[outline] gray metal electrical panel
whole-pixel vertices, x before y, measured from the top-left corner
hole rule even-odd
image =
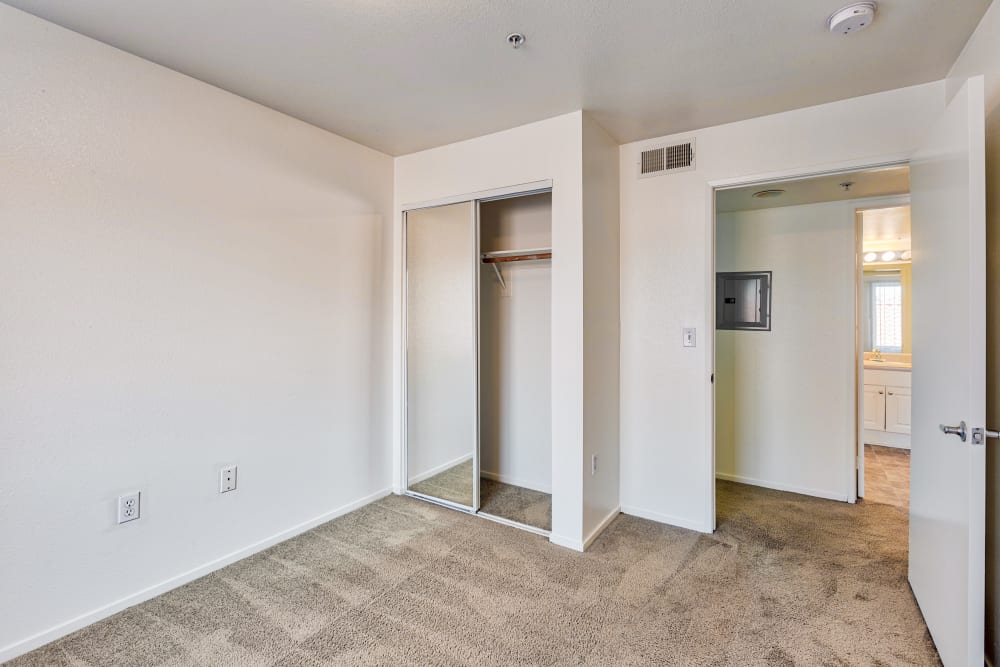
[[[717,272],[716,289],[716,328],[724,330],[746,330],[767,331],[771,330],[771,289],[772,271],[757,271],[753,272]]]

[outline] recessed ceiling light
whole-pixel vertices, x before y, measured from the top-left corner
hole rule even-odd
[[[864,255],[864,261],[867,262],[872,262],[876,260],[878,256],[876,252],[869,252]]]
[[[881,260],[887,262],[894,260],[896,257],[896,251],[887,251],[881,254]]]
[[[877,7],[876,3],[872,1],[856,2],[848,5],[839,10],[829,17],[828,22],[829,29],[832,33],[845,35],[862,30],[871,24],[874,20]]]
[[[752,197],[758,199],[762,199],[779,197],[786,191],[782,189],[766,189],[768,190],[763,190],[753,193]]]
[[[514,32],[509,34],[506,39],[506,40],[514,49],[518,49],[525,41],[525,36],[521,33]]]

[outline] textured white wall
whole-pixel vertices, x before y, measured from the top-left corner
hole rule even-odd
[[[487,475],[508,483],[545,492],[551,492],[552,457],[551,400],[551,261],[509,262],[499,265],[511,293],[504,297],[492,265],[482,265],[480,271],[481,445],[481,470]],[[542,194],[483,203],[481,207],[481,247],[483,251],[510,250],[551,247],[551,195]]]
[[[714,293],[712,185],[861,166],[892,158],[907,159],[943,108],[944,83],[937,82],[754,119],[680,135],[621,146],[621,401],[622,511],[705,531],[714,529],[714,458],[713,454],[711,304]],[[696,170],[646,179],[636,178],[639,153],[648,147],[679,142],[693,137],[697,140]],[[698,327],[698,348],[682,348],[682,327]]]
[[[620,333],[619,154],[618,145],[588,113],[583,113],[583,223],[584,245],[583,274],[584,298],[584,384],[583,531],[585,544],[591,542],[620,510]],[[597,470],[593,471],[592,458],[598,456]]]
[[[0,527],[0,661],[183,580],[389,487],[390,454],[373,426],[387,420],[379,409],[382,308],[378,266],[382,220],[392,203],[391,158],[0,4],[0,216]],[[134,488],[143,490],[141,520],[115,526],[115,497]],[[239,490],[224,496],[217,493],[219,466],[239,463]]]
[[[716,233],[716,271],[772,271],[772,331],[716,331],[716,471],[720,478],[839,500],[848,500],[854,479],[849,473],[855,440],[855,344],[854,319],[855,269],[855,201],[847,201],[718,214]]]

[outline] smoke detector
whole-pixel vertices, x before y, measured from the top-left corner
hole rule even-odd
[[[862,30],[871,24],[874,20],[877,7],[876,3],[872,1],[856,2],[848,5],[839,10],[829,17],[828,24],[830,32],[845,35]]]

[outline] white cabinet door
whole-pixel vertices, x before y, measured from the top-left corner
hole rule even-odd
[[[886,404],[885,387],[878,385],[868,385],[864,385],[863,417],[864,429],[881,431],[885,430]]]
[[[885,430],[889,432],[907,434],[911,433],[911,392],[909,388],[895,387],[886,387],[885,402]]]

